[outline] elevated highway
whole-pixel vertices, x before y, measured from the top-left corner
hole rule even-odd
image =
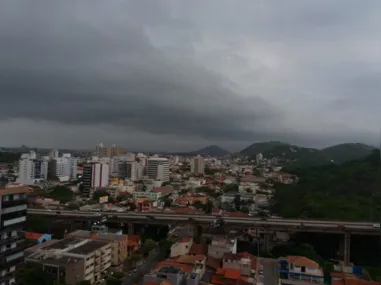
[[[366,222],[325,221],[275,218],[267,218],[266,220],[256,217],[234,217],[224,216],[223,219],[226,226],[233,229],[245,229],[250,228],[257,229],[292,232],[311,232],[334,233],[340,234],[347,233],[359,235],[380,235],[380,229],[378,224]],[[192,215],[161,213],[145,213],[123,212],[115,212],[65,211],[58,211],[35,209],[28,209],[28,214],[41,215],[64,219],[65,218],[73,220],[99,220],[99,213],[103,216],[107,216],[108,221],[113,222],[119,222],[137,224],[154,224],[158,225],[195,222],[202,224],[209,224],[217,218],[212,215]]]

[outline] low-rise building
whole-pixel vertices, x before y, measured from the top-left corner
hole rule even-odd
[[[138,235],[128,235],[128,256],[129,256],[133,253],[139,251],[139,250],[141,247],[141,237]]]
[[[126,235],[110,233],[106,233],[90,231],[79,230],[74,232],[67,234],[68,237],[85,238],[90,238],[96,240],[105,241],[111,243],[111,262],[112,266],[117,266],[123,263],[127,259],[128,255],[128,236]]]
[[[209,244],[208,249],[208,255],[213,257],[216,258],[221,259],[224,255],[226,253],[237,253],[237,239],[235,238],[228,237],[217,235],[219,236],[214,236],[213,235],[211,244]]]
[[[240,270],[240,274],[246,276],[253,277],[255,273],[256,267],[256,262],[255,257],[247,252],[242,252],[244,253],[239,253],[235,254],[231,253],[225,253],[222,260],[223,262],[223,268]]]
[[[320,283],[324,283],[324,274],[322,269],[317,262],[314,261],[303,256],[288,256],[284,258],[280,258],[280,273],[286,273],[289,280],[300,280],[306,282]]]
[[[171,250],[170,256],[173,257],[184,255],[188,254],[191,247],[193,243],[193,239],[189,237],[185,238],[179,239],[181,240],[177,242],[172,245]]]
[[[102,281],[102,273],[108,269],[111,265],[111,242],[91,239],[82,239],[70,237],[60,240],[51,240],[41,244],[32,247],[25,250],[25,263],[30,265],[39,267],[58,284],[64,284],[75,285],[84,280],[88,280],[92,284]]]

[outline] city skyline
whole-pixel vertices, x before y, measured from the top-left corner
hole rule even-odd
[[[0,47],[2,110],[0,117],[1,146],[29,145],[53,148],[91,148],[95,142],[113,143],[133,149],[171,151],[188,151],[214,144],[234,151],[258,141],[278,140],[307,147],[321,147],[347,142],[361,142],[378,146],[381,98],[378,94],[380,89],[379,72],[381,60],[377,47],[380,40],[380,3],[376,1],[361,3],[357,1],[320,1],[316,3],[267,1],[263,2],[241,1],[233,6],[231,1],[219,1],[218,4],[200,1],[191,5],[184,1],[157,1],[147,4],[137,1],[122,1],[107,3],[99,1],[83,1],[74,5],[68,1],[56,3],[40,0],[27,7],[23,1],[3,1],[0,5],[0,36],[5,44]]]

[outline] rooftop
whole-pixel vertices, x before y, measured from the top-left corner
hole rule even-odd
[[[78,254],[87,255],[98,249],[99,249],[107,245],[109,242],[97,240],[92,240],[78,247],[72,249],[67,252]]]
[[[111,233],[101,233],[99,232],[96,238],[98,240],[105,240],[110,241],[119,240],[123,240],[127,237],[126,235],[122,235]],[[70,233],[66,236],[70,237],[87,238],[91,237],[90,236],[90,231],[81,230],[77,230],[77,231]]]
[[[29,187],[20,187],[2,188],[0,186],[0,196],[4,195],[17,194],[23,194],[23,193],[27,194],[32,192],[32,189]]]
[[[288,262],[292,263],[297,266],[303,266],[311,268],[320,268],[319,264],[316,262],[303,256],[288,256],[285,258]]]

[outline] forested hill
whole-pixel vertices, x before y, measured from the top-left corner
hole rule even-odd
[[[298,170],[299,182],[293,185],[277,185],[274,201],[273,211],[284,217],[298,217],[322,219],[349,220],[379,220],[380,215],[381,195],[381,181],[380,154],[379,150],[375,150],[371,155],[362,160],[346,162],[340,165],[333,164],[319,167],[302,169]]]

